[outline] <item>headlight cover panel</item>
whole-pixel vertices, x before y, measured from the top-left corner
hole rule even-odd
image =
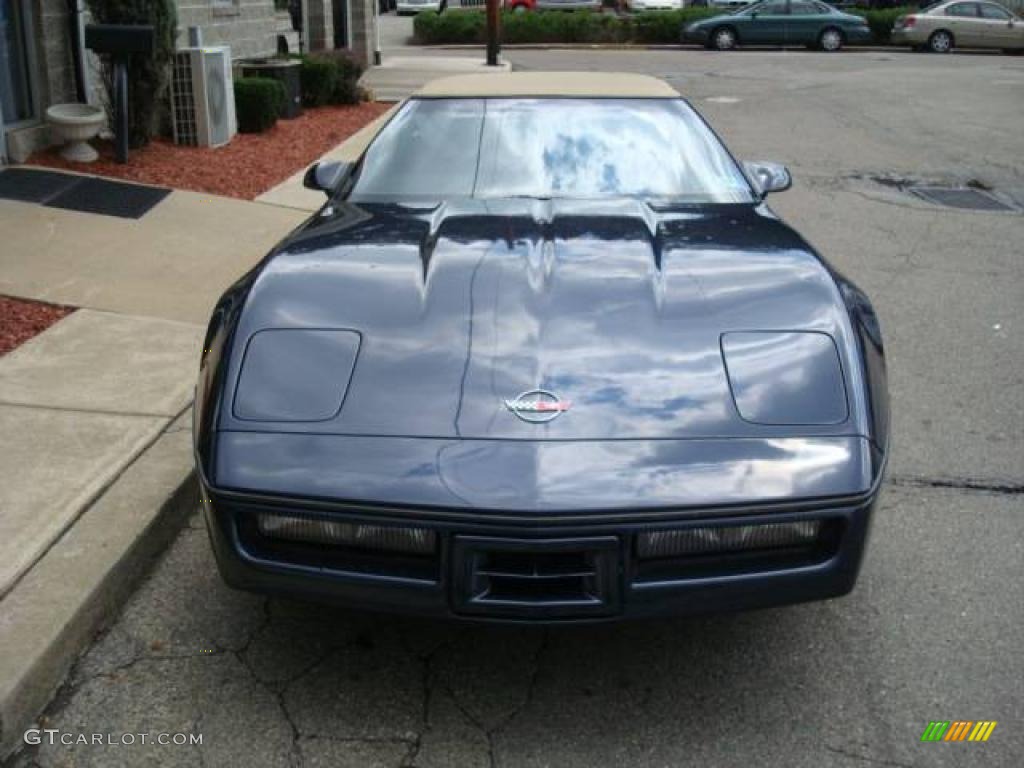
[[[847,421],[849,410],[842,368],[834,340],[827,333],[799,331],[744,331],[724,333],[721,337],[721,349],[734,402],[742,419],[751,423],[767,425],[820,425],[839,424]]]
[[[331,420],[339,413],[349,385],[360,345],[360,333],[349,330],[311,329],[267,329],[253,333],[247,344],[234,396],[233,413],[236,418],[249,421],[278,422],[311,422]]]

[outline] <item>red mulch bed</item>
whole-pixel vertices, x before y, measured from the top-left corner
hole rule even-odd
[[[152,184],[247,199],[253,199],[303,168],[390,108],[390,104],[369,102],[351,106],[332,106],[306,110],[300,117],[290,120],[279,120],[273,128],[261,134],[237,134],[228,145],[214,149],[178,146],[167,140],[157,139],[144,148],[129,152],[129,162],[123,165],[115,162],[112,142],[92,142],[101,155],[97,162],[86,164],[70,162],[61,157],[58,148],[37,153],[27,161],[32,164],[118,178]]]
[[[67,315],[74,311],[73,307],[62,306],[4,296],[0,296],[0,355],[5,354],[46,329]]]

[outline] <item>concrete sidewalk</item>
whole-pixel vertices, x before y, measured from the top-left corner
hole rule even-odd
[[[442,77],[461,74],[478,74],[507,72],[512,70],[508,61],[500,61],[498,67],[488,67],[477,46],[476,56],[421,56],[413,55],[385,56],[381,65],[370,68],[360,80],[360,84],[372,91],[377,101],[401,101],[432,80]]]
[[[206,323],[217,297],[306,217],[305,211],[175,190],[137,221],[0,199],[0,293],[76,306],[81,308],[0,359],[0,429],[6,438],[0,488],[0,759],[19,745],[22,732],[51,700],[78,653],[116,610],[153,557],[176,532],[195,498],[187,411],[192,395]]]
[[[0,293],[62,304],[205,324],[215,301],[225,288],[258,262],[278,240],[303,221],[305,214],[293,210],[177,189],[139,220],[122,219],[0,199],[0,229],[4,234],[0,255]]]

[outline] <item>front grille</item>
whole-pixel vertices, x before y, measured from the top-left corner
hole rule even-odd
[[[460,612],[512,617],[606,615],[619,609],[620,541],[615,537],[561,540],[519,540],[478,537],[456,537],[453,556],[455,609]]]

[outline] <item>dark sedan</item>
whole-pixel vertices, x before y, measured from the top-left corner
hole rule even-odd
[[[681,31],[681,42],[698,43],[712,49],[731,50],[740,45],[777,45],[788,46],[803,45],[829,52],[839,51],[844,44],[870,42],[872,35],[864,17],[842,12],[819,0],[762,0],[731,13],[713,16],[687,25]]]
[[[789,187],[789,172],[774,163],[737,163],[694,109],[664,82],[644,76],[544,72],[465,76],[436,81],[401,106],[351,163],[320,163],[309,170],[306,184],[328,194],[325,206],[222,297],[210,322],[197,386],[194,437],[206,522],[222,575],[237,587],[380,609],[481,620],[581,621],[742,609],[839,596],[855,584],[886,459],[888,416],[882,341],[870,301],[764,204],[765,194]]]

